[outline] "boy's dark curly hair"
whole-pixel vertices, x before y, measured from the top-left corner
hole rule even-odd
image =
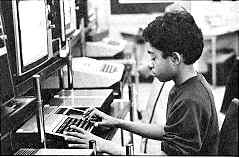
[[[170,12],[166,12],[163,16],[159,16],[146,27],[143,32],[143,36],[151,45],[157,49],[162,51],[164,58],[171,55],[172,52],[177,52],[183,55],[183,60],[185,64],[193,64],[201,56],[204,44],[203,43],[203,36],[201,31],[198,27],[193,18],[191,14],[186,11],[172,11]]]

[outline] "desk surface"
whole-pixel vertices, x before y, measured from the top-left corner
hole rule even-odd
[[[79,108],[83,110],[83,109],[94,106],[95,104],[103,111],[107,113],[110,113],[110,105],[113,100],[113,90],[109,89],[105,89],[107,90],[73,90],[75,91],[69,90],[64,90],[64,93],[59,93],[58,97],[62,97],[60,98],[55,98],[51,100],[58,101],[63,101],[59,103],[61,104],[56,104],[55,105],[53,101],[51,105],[53,106],[45,106],[43,112],[44,110],[44,114],[45,126],[46,132],[52,132],[51,127],[57,125],[59,122],[59,118],[62,119],[67,115],[71,115],[70,114],[62,113],[58,113],[63,115],[57,115],[56,111],[60,108],[67,109],[75,108]],[[35,118],[35,115],[30,119],[21,127],[17,131],[17,133],[21,134],[26,133],[32,134],[37,133],[36,116]],[[76,96],[70,94],[79,94]],[[68,94],[65,97],[64,94]],[[90,97],[88,98],[83,98],[85,97]],[[88,94],[88,96],[85,95]],[[79,114],[74,114],[77,115]]]
[[[33,144],[33,148],[36,146],[38,142],[39,141],[37,137],[34,136],[34,132],[32,132],[32,134],[28,132],[21,132],[21,130],[17,132],[17,139],[18,147],[22,148],[26,147],[29,143],[36,143],[36,145],[34,146]],[[124,118],[128,112],[129,110],[129,106],[128,102],[124,103],[118,102],[117,103],[109,106],[109,114],[115,117],[120,118]],[[64,93],[68,95],[65,96],[72,96],[69,94],[75,94],[78,96],[84,97],[87,93],[89,97],[91,96],[93,96],[97,93],[100,98],[103,98],[99,96],[101,96],[105,94],[100,92],[106,91],[104,92],[112,94],[112,90],[104,90],[98,89],[96,90],[76,90],[79,92],[69,91],[64,91]],[[108,140],[112,139],[115,134],[117,130],[117,128],[113,128],[109,129],[102,129],[97,132],[98,133],[93,133],[105,139],[109,139]],[[87,100],[89,103],[93,101],[92,100],[91,98]],[[54,148],[58,148],[59,145],[60,144],[54,144],[58,146]],[[50,139],[47,143],[51,143]],[[31,127],[30,129],[32,130],[33,128]],[[35,125],[37,124],[35,123],[34,123]],[[51,137],[48,138],[51,139]],[[54,142],[56,141],[51,141]]]
[[[35,104],[35,98],[33,97],[18,97],[14,99],[15,101],[11,104],[15,104],[9,106],[1,107],[1,135],[3,135],[7,132],[17,129],[25,121],[31,117],[32,113],[33,110],[34,112]],[[17,101],[18,103],[14,102]]]
[[[91,149],[41,149],[34,155],[60,155],[58,156],[67,155],[72,155],[70,156],[77,155],[91,155],[93,154],[93,150]]]

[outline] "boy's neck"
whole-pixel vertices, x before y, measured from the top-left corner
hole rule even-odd
[[[193,65],[184,65],[180,67],[179,66],[179,70],[175,77],[174,81],[175,83],[175,85],[179,85],[183,83],[187,80],[197,75],[196,71],[194,70]]]

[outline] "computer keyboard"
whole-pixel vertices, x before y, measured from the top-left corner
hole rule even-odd
[[[91,132],[94,127],[94,123],[92,121],[84,119],[85,118],[77,119],[79,118],[68,117],[64,122],[56,131],[56,133],[64,134],[62,133],[65,132],[74,132],[75,130],[69,127],[72,125],[74,125],[80,128],[82,128],[87,131]]]
[[[75,132],[76,130],[72,128],[71,129],[71,125],[74,125],[79,128],[83,129],[88,132],[93,133],[96,131],[98,131],[98,127],[95,126],[95,122],[100,122],[103,120],[102,119],[94,115],[93,116],[89,115],[84,115],[84,110],[80,108],[81,109],[65,107],[60,107],[45,105],[43,109],[44,117],[45,132],[50,138],[55,139],[55,138],[60,141],[62,137],[66,137],[64,132]],[[16,133],[21,134],[32,134],[34,135],[39,131],[36,123],[36,119],[38,119],[34,116],[24,123],[24,125],[19,128],[16,132]]]
[[[102,67],[102,72],[113,73],[118,69],[114,66],[109,64],[104,64],[103,69]]]

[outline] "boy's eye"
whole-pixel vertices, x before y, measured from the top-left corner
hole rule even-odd
[[[154,57],[152,58],[150,59],[154,61],[156,60],[156,57]]]

